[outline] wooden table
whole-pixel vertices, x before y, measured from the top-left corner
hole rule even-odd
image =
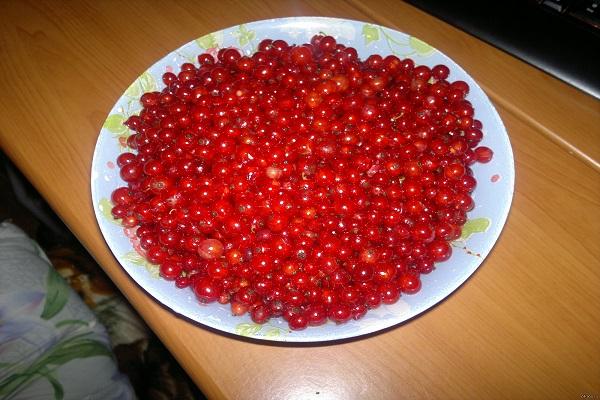
[[[248,399],[554,398],[573,399],[600,395],[600,102],[559,81],[403,3],[391,0],[269,1],[95,1],[6,0],[0,3],[0,144],[93,255],[209,398]],[[128,84],[153,62],[185,42],[215,30],[252,20],[295,15],[320,15],[357,19],[382,24],[415,35],[445,52],[472,74],[492,99],[509,131],[516,159],[516,190],[511,214],[499,242],[478,273],[446,302],[407,324],[370,338],[337,344],[306,346],[257,344],[234,339],[197,326],[179,318],[158,305],[129,279],[106,246],[92,212],[89,184],[92,153],[104,117]]]

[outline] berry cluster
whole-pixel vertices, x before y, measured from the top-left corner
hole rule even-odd
[[[197,65],[185,63],[178,74],[168,72],[163,75],[164,89],[141,96],[142,111],[125,122],[134,133],[126,141],[132,150],[117,157],[121,178],[128,184],[112,192],[113,214],[126,227],[135,229],[148,261],[160,265],[160,275],[180,288],[191,286],[201,303],[230,303],[234,315],[249,313],[253,321],[261,324],[273,317],[284,317],[291,329],[298,330],[332,321],[339,323],[362,317],[369,309],[396,302],[402,293],[415,294],[421,287],[420,274],[430,273],[437,262],[447,260],[451,254],[450,241],[457,239],[474,203],[471,194],[476,185],[470,165],[491,160],[492,152],[488,147],[477,147],[483,136],[481,122],[475,119],[472,104],[465,99],[470,87],[463,81],[447,82],[450,71],[446,66],[416,66],[412,59],[375,55],[361,61],[355,49],[338,43],[331,36],[316,35],[308,44],[292,46],[281,40],[263,40],[253,56],[245,56],[233,47],[219,50],[217,57],[201,53]]]

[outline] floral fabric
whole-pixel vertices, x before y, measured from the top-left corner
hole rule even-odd
[[[89,309],[55,270],[39,247],[18,228],[8,223],[1,223],[0,228],[0,399],[134,399],[135,394],[127,378],[118,371],[107,332]]]

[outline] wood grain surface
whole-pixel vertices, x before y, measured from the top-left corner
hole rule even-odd
[[[600,102],[518,60],[407,5],[393,0],[361,1],[154,1],[150,0],[110,1],[27,1],[0,1],[0,145],[55,209],[208,396],[217,399],[390,399],[409,398],[460,399],[481,398],[578,399],[588,395],[600,398]],[[241,340],[197,326],[166,311],[130,280],[107,248],[93,216],[89,183],[92,154],[103,119],[122,92],[145,69],[168,52],[197,37],[239,23],[268,18],[301,15],[343,17],[379,23],[414,35],[437,47],[458,62],[481,84],[499,111],[512,141],[516,165],[516,190],[511,214],[497,245],[476,274],[446,301],[419,317],[399,327],[358,340],[315,346],[274,345]]]

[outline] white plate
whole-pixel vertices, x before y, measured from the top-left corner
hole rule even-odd
[[[494,107],[479,86],[463,69],[442,53],[416,38],[388,28],[357,21],[329,18],[299,17],[259,21],[233,27],[209,34],[186,44],[162,58],[141,75],[120,97],[110,112],[100,132],[93,159],[91,182],[93,202],[97,220],[105,239],[112,251],[128,274],[154,298],[175,312],[199,323],[229,333],[266,340],[296,342],[317,342],[353,337],[374,332],[396,325],[413,317],[433,306],[449,295],[471,276],[490,252],[504,225],[511,205],[514,183],[514,165],[512,151],[506,131]],[[403,295],[397,303],[369,311],[364,318],[339,325],[329,322],[321,327],[310,327],[302,331],[289,331],[286,322],[281,319],[272,319],[265,325],[254,324],[248,316],[232,317],[229,305],[212,304],[200,305],[190,289],[180,290],[172,283],[158,278],[157,267],[148,264],[138,252],[139,248],[133,233],[120,226],[110,215],[110,194],[116,188],[123,185],[114,162],[119,153],[126,150],[123,145],[128,133],[122,123],[129,116],[140,111],[138,99],[142,93],[162,88],[161,75],[168,70],[177,72],[183,62],[193,62],[201,52],[215,53],[218,48],[233,46],[248,54],[254,53],[259,42],[264,38],[281,39],[293,44],[306,43],[319,31],[334,36],[339,42],[355,47],[362,59],[371,54],[394,54],[402,58],[411,57],[416,63],[431,66],[444,64],[450,67],[451,74],[448,81],[465,80],[471,88],[468,98],[474,105],[476,117],[483,122],[485,136],[482,144],[494,149],[494,158],[489,164],[475,164],[474,171],[478,184],[474,193],[475,209],[471,211],[461,239],[453,243],[453,254],[450,260],[439,264],[432,273],[422,276],[422,289],[416,295]]]

